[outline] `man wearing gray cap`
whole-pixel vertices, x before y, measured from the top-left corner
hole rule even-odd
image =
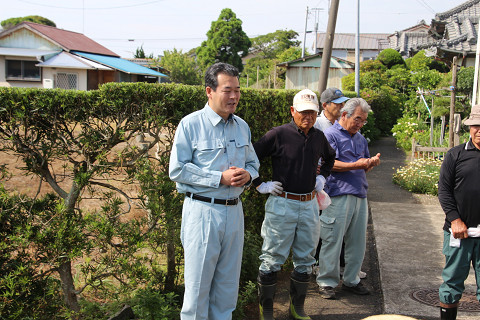
[[[335,121],[339,119],[341,114],[340,111],[344,104],[349,98],[345,97],[341,90],[332,87],[325,90],[321,95],[321,101],[323,110],[316,120],[314,127],[320,130],[324,131],[335,123]]]
[[[316,193],[322,191],[335,159],[335,152],[330,146],[322,131],[312,128],[319,109],[317,96],[312,90],[304,89],[296,94],[290,110],[293,120],[289,123],[274,128],[269,131],[253,145],[259,160],[270,157],[273,169],[272,181],[264,182],[259,178],[252,180],[260,193],[270,194],[265,205],[265,215],[261,231],[263,241],[258,278],[259,290],[260,319],[273,319],[273,303],[277,280],[277,273],[292,250],[294,269],[290,277],[290,314],[293,319],[311,319],[304,313],[304,302],[314,259],[315,248],[319,238],[319,208],[316,198]],[[325,159],[318,175],[316,174],[319,158]]]
[[[439,201],[445,214],[443,254],[445,255],[445,266],[442,273],[443,282],[439,289],[439,295],[441,315],[441,319],[448,320],[456,320],[458,303],[461,298],[465,288],[464,281],[468,276],[471,264],[473,265],[477,280],[477,299],[480,299],[480,214],[478,203],[480,196],[480,105],[474,105],[469,118],[465,121],[465,125],[469,125],[470,137],[469,141],[450,149],[447,153],[441,167],[438,188],[438,195]]]

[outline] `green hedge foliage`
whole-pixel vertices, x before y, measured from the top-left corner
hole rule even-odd
[[[167,134],[166,140],[172,140],[175,127],[184,116],[203,107],[207,101],[204,87],[174,84],[108,83],[93,91],[81,91],[54,89],[10,88],[0,87],[0,150],[16,154],[25,164],[24,168],[28,173],[42,176],[48,163],[61,159],[71,162],[71,174],[79,188],[78,194],[87,187],[92,176],[105,176],[124,161],[132,161],[138,168],[133,168],[132,181],[146,188],[140,193],[148,196],[147,209],[154,210],[162,205],[180,221],[181,208],[181,198],[171,197],[175,186],[168,179],[166,168],[168,164],[168,148],[159,161],[161,170],[158,174],[151,174],[152,179],[140,178],[146,170],[134,155],[136,149],[118,152],[115,147],[141,133],[156,132],[162,127],[162,134]],[[236,113],[250,125],[254,142],[272,128],[291,121],[290,107],[297,90],[259,90],[242,88],[242,95]],[[258,256],[261,243],[260,230],[264,214],[264,204],[267,197],[250,188],[242,194],[245,216],[246,240],[241,282],[245,285],[254,280],[258,269]],[[141,226],[127,229],[118,226],[118,221],[110,219],[89,220],[86,213],[81,222],[87,225],[76,224],[78,237],[95,224],[100,226],[90,233],[108,229],[117,238],[123,237],[125,243],[131,243],[122,257],[133,256],[135,241],[144,242]],[[89,253],[94,242],[83,243],[71,241],[55,248],[61,252],[68,252],[68,258],[73,260]],[[115,266],[116,261],[103,260],[112,272],[130,272],[133,277],[141,274],[142,266],[128,265],[127,260]],[[154,277],[146,273],[131,283],[143,283],[153,287],[168,288],[161,284],[164,275]],[[111,198],[97,211],[101,214],[119,212],[120,200]],[[373,141],[378,135],[374,116],[370,115],[363,133]],[[272,176],[268,159],[261,164],[260,174],[267,179]],[[153,199],[151,187],[158,188],[158,194],[170,195],[157,200]],[[32,282],[32,291],[40,288],[47,279],[36,278],[38,282]],[[0,281],[6,281],[13,273],[5,274],[5,269],[0,268]],[[67,202],[68,190],[56,192]],[[44,242],[46,252],[50,252],[53,242]],[[12,304],[7,305],[0,302],[0,310],[6,308],[17,308]],[[25,297],[22,303],[34,303],[31,296]],[[372,106],[376,106],[374,97],[368,101]],[[92,240],[99,242],[103,239],[99,235]],[[116,156],[118,163],[112,162],[112,155]],[[175,251],[176,255],[181,259],[181,251]],[[8,260],[8,252],[4,252],[3,258]],[[175,250],[181,250],[177,242]],[[59,288],[50,286],[54,291]],[[175,229],[179,226],[171,224]],[[158,239],[164,236],[159,234]]]

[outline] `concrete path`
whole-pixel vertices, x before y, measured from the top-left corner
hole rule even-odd
[[[369,199],[378,259],[380,280],[384,303],[383,312],[387,314],[394,314],[407,315],[417,319],[439,319],[439,308],[422,303],[416,300],[438,302],[438,287],[442,283],[441,274],[444,262],[444,257],[442,253],[443,237],[442,229],[445,216],[438,202],[434,200],[430,205],[422,204],[411,194],[391,183],[391,178],[396,168],[402,165],[403,158],[401,151],[394,148],[394,138],[383,138],[370,147],[371,154],[378,152],[382,153],[382,164],[369,174]],[[458,319],[480,319],[480,312],[459,312]],[[474,274],[471,273],[467,282],[466,292],[472,294],[475,290]],[[473,299],[473,294],[468,296]]]

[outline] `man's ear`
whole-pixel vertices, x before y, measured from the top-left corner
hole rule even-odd
[[[291,106],[290,109],[292,117],[294,116],[295,110],[293,106]]]
[[[205,88],[207,97],[210,98],[212,92],[215,91],[210,87],[208,86]]]

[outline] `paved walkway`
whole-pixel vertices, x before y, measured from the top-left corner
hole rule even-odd
[[[315,282],[311,281],[305,305],[306,310],[313,320],[359,320],[371,316],[383,314],[393,314],[409,316],[415,319],[433,320],[439,318],[439,308],[419,302],[411,297],[422,298],[428,301],[438,299],[437,289],[441,283],[441,272],[443,264],[442,245],[442,230],[444,215],[437,201],[433,201],[429,204],[423,204],[412,194],[393,184],[391,179],[395,170],[404,164],[405,154],[395,147],[395,140],[390,137],[381,139],[370,146],[371,155],[381,152],[382,164],[367,174],[369,182],[369,201],[371,212],[368,230],[367,252],[362,269],[369,275],[363,282],[372,293],[367,296],[357,296],[337,288],[337,300],[325,300],[319,296]],[[288,271],[284,271],[279,282],[275,302],[275,316],[277,320],[288,319]],[[458,320],[480,319],[480,312],[459,312]],[[467,292],[474,292],[475,288],[473,273],[467,283]],[[256,319],[253,315],[247,319]]]
[[[391,177],[394,171],[393,167],[398,168],[401,164],[398,158],[404,159],[399,151],[394,149],[394,138],[384,138],[370,147],[372,155],[376,152],[382,152],[382,163],[376,172],[372,171],[369,177],[369,202],[370,206],[379,265],[380,280],[384,301],[383,312],[387,314],[397,314],[406,315],[419,319],[439,319],[439,308],[419,302],[411,297],[434,302],[438,300],[438,287],[442,283],[441,274],[444,262],[444,257],[442,253],[444,214],[438,202],[434,201],[430,204],[421,204],[408,192],[399,188],[391,183]],[[458,319],[480,319],[480,312],[459,312]],[[475,289],[474,276],[472,272],[467,281],[466,292],[473,293]],[[468,296],[473,299],[473,294]]]

